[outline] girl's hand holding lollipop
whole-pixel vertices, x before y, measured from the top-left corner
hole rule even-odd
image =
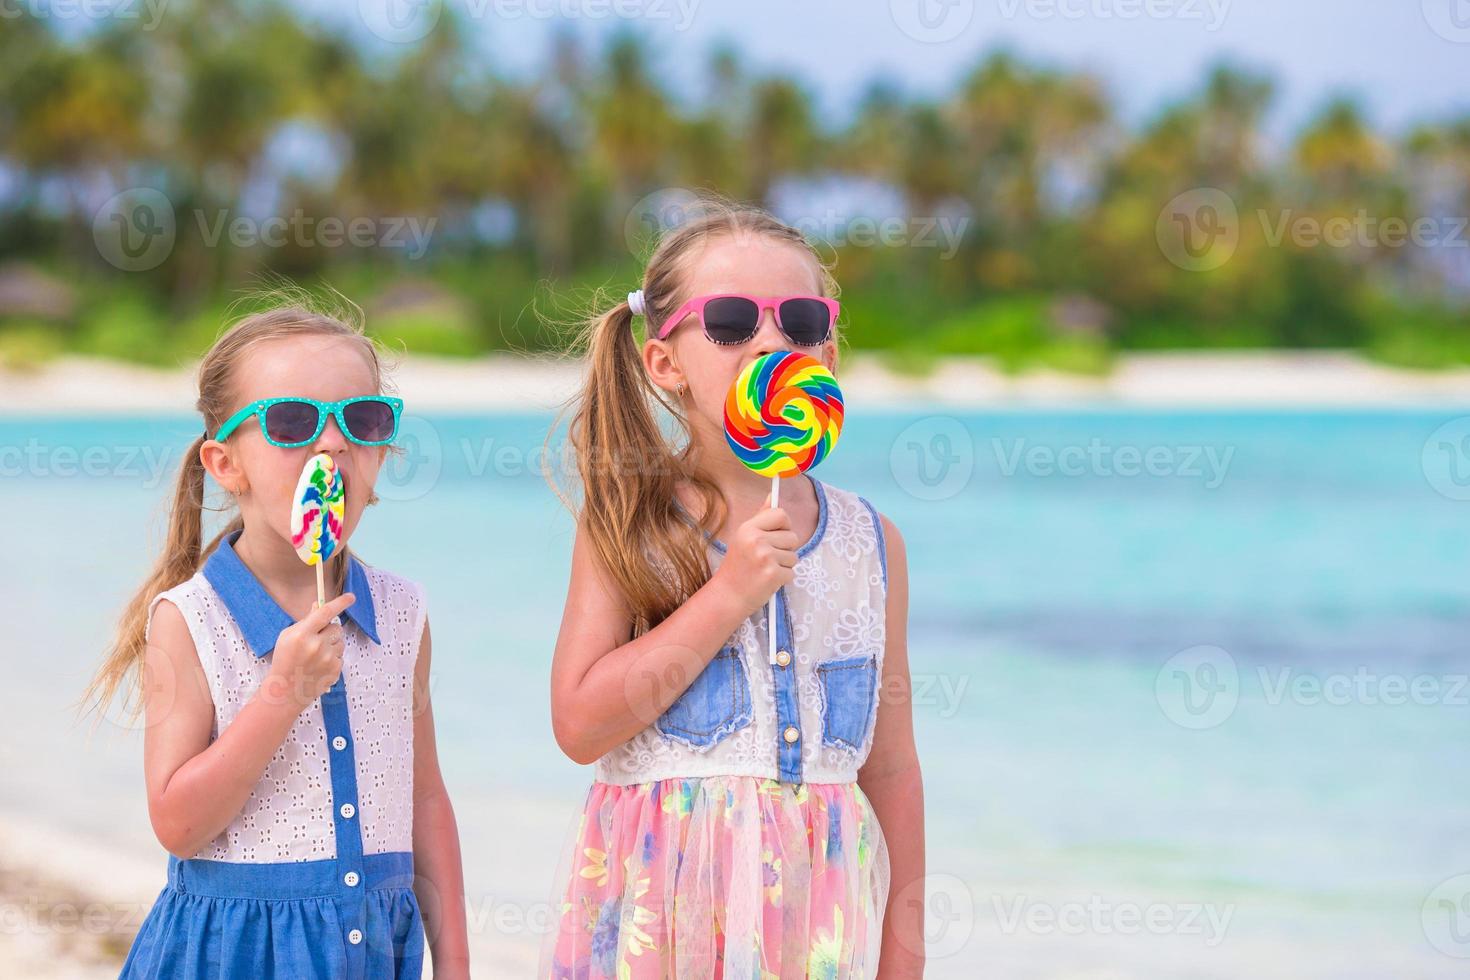
[[[301,560],[316,568],[318,606],[302,620],[282,631],[273,653],[272,673],[285,681],[289,696],[301,710],[331,688],[340,677],[345,640],[338,616],[356,600],[351,592],[326,602],[324,564],[338,549],[342,534],[346,491],[342,474],[331,454],[321,452],[308,459],[296,488],[291,514],[292,544]]]
[[[771,508],[778,506],[780,478],[798,475],[826,459],[840,435],[845,405],[835,378],[821,362],[794,351],[777,351],[759,357],[743,370],[732,386],[725,402],[724,420],[727,443],[742,462],[753,471],[772,478]],[[771,663],[776,664],[776,630],[769,629]],[[769,623],[775,624],[775,590],[770,596]],[[755,530],[774,530],[778,527],[756,524]]]

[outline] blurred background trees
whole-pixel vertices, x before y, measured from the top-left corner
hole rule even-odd
[[[387,55],[277,5],[235,2],[172,5],[153,30],[123,20],[63,31],[18,9],[0,21],[0,360],[23,366],[69,350],[169,364],[196,354],[222,324],[227,303],[266,273],[333,285],[366,306],[372,329],[417,351],[455,355],[554,349],[565,343],[554,322],[572,316],[593,287],[629,288],[640,272],[640,249],[701,189],[768,206],[815,237],[838,261],[848,342],[918,369],[941,354],[993,354],[1011,370],[1041,363],[1076,371],[1104,371],[1113,352],[1132,348],[1355,347],[1390,363],[1427,367],[1470,362],[1465,316],[1470,289],[1470,118],[1425,122],[1404,135],[1380,134],[1352,101],[1333,101],[1283,144],[1261,135],[1273,98],[1272,80],[1222,64],[1205,73],[1198,90],[1135,127],[1123,126],[1098,80],[992,50],[939,99],[912,99],[891,79],[876,78],[844,117],[832,121],[795,76],[751,73],[734,46],[703,52],[699,91],[673,91],[646,41],[630,30],[594,45],[566,32],[554,38],[533,81],[497,76],[448,12],[430,35]],[[172,215],[171,244],[155,263],[119,262],[117,236],[158,231],[160,215],[133,206],[138,188],[160,192]],[[338,241],[325,230],[329,223],[367,228],[365,239]],[[270,216],[296,221],[277,239],[259,240]]]

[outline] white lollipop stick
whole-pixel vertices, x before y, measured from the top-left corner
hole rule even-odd
[[[769,601],[769,648],[770,664],[777,665],[777,635],[776,616],[778,588]],[[772,476],[771,505],[773,509],[778,506],[780,477]]]

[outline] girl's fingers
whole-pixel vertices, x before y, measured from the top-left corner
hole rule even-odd
[[[794,550],[771,547],[768,553],[773,560],[779,565],[783,567],[789,568],[794,566],[797,560],[797,556]]]
[[[794,531],[782,531],[773,533],[770,537],[770,543],[775,547],[785,550],[795,551],[800,543]]]
[[[354,593],[346,592],[322,605],[315,608],[301,621],[306,627],[314,632],[321,632],[326,626],[331,625],[331,620],[350,607],[355,600]]]
[[[791,528],[789,514],[782,508],[769,508],[767,501],[767,507],[754,515],[749,521],[752,525],[762,530],[773,531]]]

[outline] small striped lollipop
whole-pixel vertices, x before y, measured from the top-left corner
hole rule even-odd
[[[317,568],[319,604],[325,604],[323,565],[338,549],[342,537],[345,500],[345,488],[342,474],[332,456],[327,453],[318,453],[307,461],[296,488],[291,514],[292,544],[302,561]]]
[[[769,353],[752,362],[740,374],[727,395],[724,417],[726,439],[737,458],[756,473],[774,478],[794,476],[820,463],[831,451],[840,434],[844,411],[843,397],[834,376],[817,360],[793,351]]]
[[[844,413],[844,400],[834,377],[820,361],[793,351],[769,353],[755,360],[742,371],[727,394],[724,415],[726,440],[739,460],[754,472],[772,479],[771,507],[778,506],[780,478],[797,475],[820,463],[832,450],[840,434]],[[769,628],[770,663],[777,666],[776,631]],[[773,593],[768,607],[768,623],[776,623],[776,597]]]

